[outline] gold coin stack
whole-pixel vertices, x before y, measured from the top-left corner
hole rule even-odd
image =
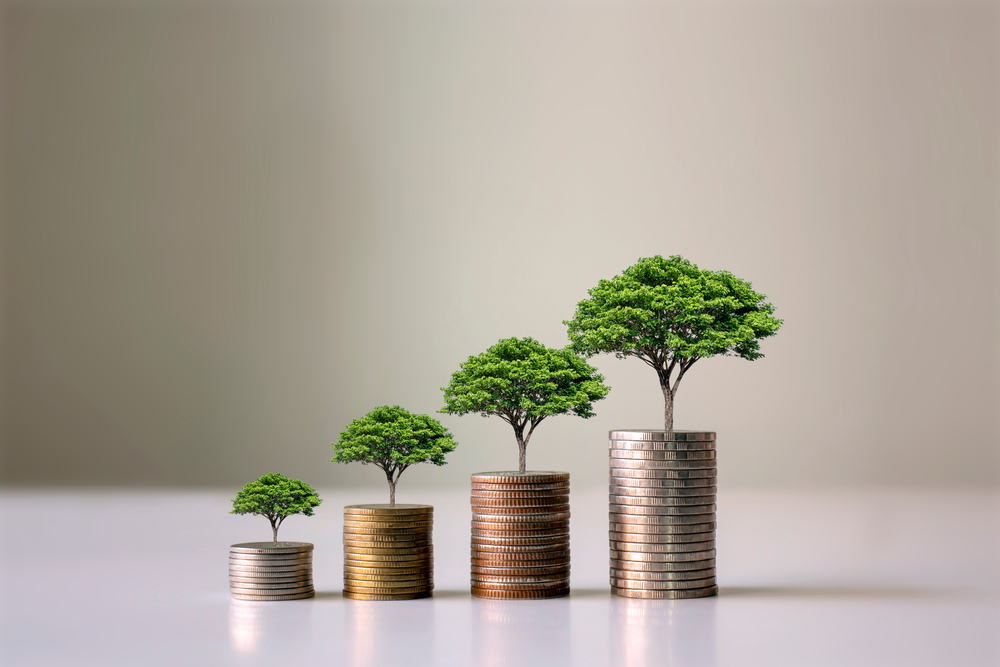
[[[715,563],[716,454],[714,431],[610,431],[610,528],[611,584],[613,593],[623,597],[669,599],[706,597],[717,594]]]
[[[312,570],[314,544],[297,542],[252,542],[231,545],[229,561],[229,576],[231,593],[234,598],[244,600],[271,601],[301,599],[314,597]]]
[[[404,600],[430,597],[433,589],[433,507],[428,505],[406,504],[369,504],[346,506],[344,510],[344,598],[363,600]]]
[[[569,594],[570,565],[569,530],[569,474],[565,472],[531,471],[524,473],[503,471],[472,474],[471,593],[477,597],[499,599],[533,599],[562,597]]]

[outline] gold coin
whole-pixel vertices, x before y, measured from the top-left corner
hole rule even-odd
[[[361,581],[404,581],[408,580],[423,581],[433,581],[433,574],[431,570],[427,570],[422,572],[402,575],[392,574],[376,574],[344,573],[344,580]]]
[[[415,554],[358,554],[347,551],[344,555],[345,561],[348,560],[362,562],[387,563],[392,562],[398,563],[411,562],[428,562],[433,560],[433,553]]]
[[[522,473],[515,471],[499,471],[495,472],[487,472],[475,473],[471,475],[471,482],[476,483],[509,484],[519,485],[524,484],[538,484],[562,482],[568,482],[570,476],[569,472],[553,471],[529,471]]]
[[[554,489],[529,491],[521,490],[498,490],[472,489],[471,494],[472,498],[491,500],[518,499],[523,500],[538,500],[545,501],[546,499],[566,497],[568,502],[569,492],[568,486]]]
[[[432,540],[419,540],[407,542],[377,541],[352,540],[343,539],[343,545],[357,548],[394,549],[401,549],[422,548],[434,546]]]
[[[434,589],[433,580],[428,578],[413,580],[358,580],[344,578],[344,589],[371,593],[390,592],[395,592],[391,590],[381,590],[385,589]],[[402,592],[416,592],[416,590],[408,590]]]
[[[410,504],[396,504],[394,507],[387,504],[357,504],[343,507],[345,514],[359,515],[403,515],[426,514],[432,514],[434,509],[432,505]]]
[[[507,529],[499,530],[488,530],[473,528],[471,532],[473,537],[488,538],[502,538],[509,539],[532,538],[554,538],[558,536],[564,535],[568,536],[568,523],[564,528],[557,530],[548,530],[544,529],[538,530],[519,530],[515,531]]]
[[[433,596],[430,591],[412,594],[393,594],[389,595],[383,594],[375,594],[357,593],[345,590],[342,596],[347,599],[375,601],[389,601],[410,600],[414,599],[427,598]]]
[[[433,526],[433,522],[403,521],[393,522],[379,521],[358,521],[345,519],[344,524],[345,529],[349,528],[366,529],[379,529],[382,531],[391,531],[395,532],[398,529],[423,529],[429,533]]]
[[[372,595],[395,595],[406,594],[429,593],[434,589],[433,585],[408,587],[359,587],[345,583],[343,591],[348,592]]]
[[[569,595],[570,590],[568,585],[545,590],[520,591],[504,590],[486,589],[474,586],[471,587],[471,592],[473,596],[492,599],[541,599],[563,597]]]
[[[373,548],[352,546],[345,543],[344,548],[345,553],[369,555],[409,555],[428,554],[433,552],[433,546],[398,548]]]
[[[495,515],[509,515],[513,514],[522,515],[528,514],[533,515],[546,515],[557,513],[569,512],[570,508],[568,504],[541,506],[519,507],[495,505],[487,506],[482,506],[472,503],[472,510],[474,515],[492,514]]]
[[[548,567],[513,567],[503,566],[493,567],[472,565],[471,572],[474,576],[477,574],[495,576],[538,576],[564,574],[571,572],[569,562],[561,564],[555,565]]]
[[[554,491],[558,490],[562,493],[569,493],[570,486],[568,482],[545,483],[533,484],[517,484],[519,485],[505,484],[481,483],[473,482],[471,486],[472,491],[491,491],[510,492],[519,491],[523,492]]]
[[[424,574],[433,572],[433,564],[421,564],[420,566],[406,567],[394,568],[396,567],[363,567],[344,565],[344,576],[367,575],[373,576],[378,575],[397,576],[405,576],[413,574]]]

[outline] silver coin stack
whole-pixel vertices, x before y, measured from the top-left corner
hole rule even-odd
[[[610,432],[610,578],[613,593],[623,597],[669,599],[706,597],[717,594],[715,563],[716,454],[714,432],[692,431],[630,430]]]
[[[229,561],[229,576],[232,598],[243,600],[271,601],[301,599],[314,597],[312,570],[314,544],[301,542],[252,542],[231,545]]]

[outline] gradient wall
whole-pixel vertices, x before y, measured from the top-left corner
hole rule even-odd
[[[786,324],[758,362],[716,358],[696,365],[678,395],[677,427],[717,430],[723,485],[873,484],[1000,484],[1000,365],[998,8],[989,2],[339,2],[218,2],[6,2],[2,10],[3,179],[0,479],[10,485],[236,485],[270,470],[304,478],[317,486],[385,483],[376,469],[326,463],[345,423],[382,403],[431,414],[443,405],[440,391],[460,362],[504,337],[531,335],[554,347],[567,343],[563,324],[588,288],[644,256],[681,254],[705,268],[731,270],[769,296]],[[605,482],[607,429],[658,427],[663,405],[654,374],[639,361],[596,358],[613,391],[591,420],[559,417],[541,424],[529,447],[529,467],[570,470],[577,485]],[[438,415],[461,443],[447,467],[408,470],[400,486],[466,485],[469,472],[515,466],[517,449],[508,426],[498,420]]]

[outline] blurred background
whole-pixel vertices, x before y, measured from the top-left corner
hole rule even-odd
[[[441,390],[461,362],[507,336],[532,336],[552,347],[567,344],[564,324],[588,289],[645,256],[680,254],[706,269],[728,269],[767,295],[786,324],[754,363],[725,357],[702,361],[685,379],[676,402],[676,427],[718,431],[721,486],[879,485],[1000,486],[1000,12],[995,2],[822,1],[600,1],[163,2],[16,0],[0,4],[0,212],[0,480],[6,486],[237,486],[266,472],[280,472],[324,487],[385,486],[378,469],[327,463],[347,422],[384,403],[431,415],[443,405]],[[593,359],[613,389],[590,420],[556,417],[541,424],[528,447],[529,468],[569,470],[576,486],[606,483],[608,429],[662,427],[662,398],[654,373],[638,360]],[[461,443],[445,466],[408,469],[397,497],[431,486],[466,488],[469,472],[513,468],[518,451],[510,428],[497,419],[437,415]]]

